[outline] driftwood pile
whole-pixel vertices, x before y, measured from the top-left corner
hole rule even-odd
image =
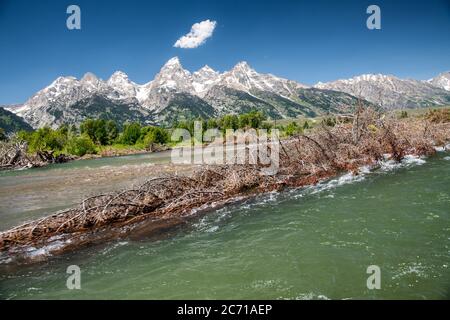
[[[0,234],[0,251],[27,245],[42,245],[52,237],[91,234],[100,229],[130,226],[142,221],[160,221],[165,219],[189,216],[193,209],[241,196],[317,183],[321,179],[332,176],[343,171],[355,171],[362,165],[374,164],[386,154],[391,154],[392,158],[399,161],[407,154],[428,155],[435,152],[434,146],[450,142],[450,123],[435,123],[422,119],[397,120],[394,116],[384,115],[369,109],[359,109],[350,120],[339,122],[333,127],[323,125],[304,135],[299,135],[281,142],[280,151],[280,167],[276,175],[264,175],[260,165],[229,165],[205,166],[188,176],[167,175],[149,180],[139,187],[117,193],[99,195],[85,199],[77,207],[34,221],[23,224]]]
[[[18,169],[44,166],[51,163],[61,163],[66,162],[72,159],[71,157],[62,154],[56,156],[50,151],[39,151],[32,155],[27,153],[28,149],[27,142],[13,139],[8,142],[0,142],[0,170],[13,169]]]
[[[325,172],[331,174],[343,171],[353,171],[366,164],[372,164],[383,159],[385,154],[389,154],[393,160],[401,161],[405,155],[429,155],[435,152],[434,146],[445,145],[450,139],[450,121],[437,123],[422,119],[412,119],[400,120],[393,114],[381,114],[371,109],[358,109],[355,114],[351,116],[352,120],[339,122],[333,127],[328,127],[323,124],[310,134],[297,136],[287,142],[283,142],[282,153],[284,160],[283,170],[293,175],[304,174],[316,174],[320,172]]]
[[[138,188],[127,190],[117,193],[96,195],[83,200],[78,207],[67,210],[30,222],[9,230],[0,234],[0,249],[5,249],[12,246],[32,244],[56,235],[89,231],[106,225],[137,222],[147,218],[160,219],[183,216],[189,214],[190,210],[197,208],[204,204],[222,200],[245,191],[245,189],[265,185],[257,167],[243,166],[222,166],[201,169],[193,173],[190,177],[184,176],[168,175],[148,180]]]

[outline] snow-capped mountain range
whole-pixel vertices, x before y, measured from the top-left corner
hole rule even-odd
[[[435,78],[426,81],[422,81],[410,79],[400,79],[392,75],[372,74],[366,74],[354,77],[350,79],[341,80],[325,83],[319,83],[315,85],[316,88],[334,90],[348,93],[357,97],[361,97],[371,102],[388,109],[403,108],[407,108],[430,107],[438,105],[446,105],[450,104],[450,71],[439,75]]]
[[[120,121],[138,121],[143,123],[166,124],[184,118],[219,116],[228,113],[242,113],[255,109],[263,111],[271,118],[295,117],[299,115],[312,116],[329,112],[348,112],[357,105],[358,100],[364,99],[365,104],[379,103],[378,96],[382,95],[382,105],[388,107],[396,106],[411,107],[426,105],[450,104],[449,81],[449,73],[445,73],[427,82],[412,80],[402,80],[392,76],[374,75],[365,75],[346,80],[340,80],[326,84],[320,83],[313,87],[269,74],[259,74],[245,62],[239,62],[231,70],[221,73],[206,66],[192,73],[183,68],[178,58],[174,57],[167,62],[150,83],[138,84],[130,80],[124,72],[116,71],[106,82],[87,72],[80,80],[73,77],[59,77],[47,87],[38,92],[22,105],[6,108],[20,116],[34,128],[47,125],[56,127],[64,123],[77,124],[88,118],[110,118]]]

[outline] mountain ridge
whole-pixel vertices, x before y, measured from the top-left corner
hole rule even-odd
[[[20,117],[11,112],[4,108],[4,106],[0,106],[0,128],[4,130],[3,134],[9,134],[20,130],[24,130],[28,131],[32,129],[31,126],[27,123]]]
[[[344,92],[353,95],[357,97],[361,97],[371,102],[379,105],[387,109],[404,108],[412,108],[429,107],[450,104],[450,86],[446,89],[446,83],[444,79],[440,81],[436,78],[425,81],[410,79],[402,79],[393,75],[373,74],[363,74],[347,79],[341,79],[325,83],[320,82],[313,86],[319,89],[326,89]],[[444,73],[440,75],[445,75],[448,73]],[[448,79],[450,85],[450,76]]]
[[[354,83],[366,82],[372,85],[382,82],[389,103],[385,104],[388,108],[391,100],[401,102],[405,95],[400,91],[395,93],[396,87],[403,88],[406,82],[409,91],[413,91],[416,86],[422,95],[415,98],[423,105],[434,105],[434,103],[450,103],[450,93],[436,84],[446,84],[445,79],[432,81],[403,80],[393,76],[377,75],[363,75],[347,80],[339,80],[328,83],[321,83],[311,86],[270,74],[257,73],[246,61],[238,62],[232,69],[221,73],[206,65],[192,73],[183,67],[178,57],[173,57],[166,62],[152,80],[143,84],[138,84],[129,79],[128,75],[122,71],[116,71],[105,81],[88,72],[79,80],[71,76],[59,77],[46,87],[36,93],[21,106],[9,109],[21,117],[33,127],[38,128],[46,125],[56,127],[64,123],[77,124],[89,117],[104,117],[120,121],[138,121],[149,124],[169,124],[179,119],[218,116],[228,113],[241,113],[255,109],[263,111],[271,118],[284,118],[302,115],[313,116],[329,112],[338,113],[351,111],[361,99],[365,105],[375,105],[379,102],[374,97],[374,89],[370,87],[358,95],[352,87]],[[415,106],[407,100],[406,106]]]

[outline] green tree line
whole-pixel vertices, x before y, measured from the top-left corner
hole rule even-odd
[[[117,124],[114,120],[93,119],[89,119],[81,123],[80,127],[63,125],[57,129],[53,129],[49,127],[45,127],[32,131],[19,131],[18,136],[21,139],[27,141],[29,152],[46,151],[52,151],[58,154],[62,153],[80,156],[97,153],[101,146],[108,146],[118,144],[128,145],[129,146],[134,145],[144,149],[153,143],[164,144],[168,142],[170,137],[168,130],[166,129],[154,126],[142,126],[138,123],[125,123],[121,132]]]
[[[251,112],[239,115],[231,114],[216,118],[205,119],[187,120],[176,122],[170,129],[156,126],[144,126],[136,122],[119,125],[113,120],[95,119],[88,119],[81,123],[79,127],[72,125],[63,125],[56,129],[45,127],[32,131],[19,130],[18,137],[28,142],[29,152],[52,151],[56,154],[70,154],[78,156],[98,153],[102,146],[115,146],[119,145],[132,146],[141,149],[149,148],[153,143],[162,145],[170,143],[171,132],[175,128],[187,129],[193,137],[195,121],[201,121],[203,131],[213,128],[217,128],[223,132],[227,129],[264,129],[271,130],[275,128],[281,131],[283,135],[289,136],[303,133],[304,129],[310,128],[306,120],[302,126],[293,121],[285,126],[281,125],[275,126],[267,121],[267,117],[262,112],[256,111]],[[4,133],[0,130],[0,139],[6,139]]]

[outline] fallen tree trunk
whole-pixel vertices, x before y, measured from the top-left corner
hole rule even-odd
[[[196,211],[203,210],[216,204],[223,204],[236,198],[291,187],[297,187],[313,184],[343,171],[355,171],[363,165],[374,164],[388,153],[398,162],[405,154],[429,155],[435,152],[434,145],[450,141],[450,123],[431,124],[421,120],[400,121],[390,117],[380,118],[378,114],[371,110],[360,111],[358,118],[358,140],[354,140],[354,129],[351,123],[339,124],[331,128],[319,128],[307,136],[299,136],[282,142],[284,146],[280,152],[280,167],[276,175],[263,175],[264,165],[228,165],[206,166],[196,171],[190,176],[168,175],[150,179],[139,187],[117,193],[97,195],[83,200],[79,206],[30,222],[0,233],[0,251],[17,252],[17,248],[25,246],[43,247],[50,239],[77,239],[71,245],[91,243],[98,240],[129,235],[142,223],[161,225],[169,221],[173,224],[191,216]]]

